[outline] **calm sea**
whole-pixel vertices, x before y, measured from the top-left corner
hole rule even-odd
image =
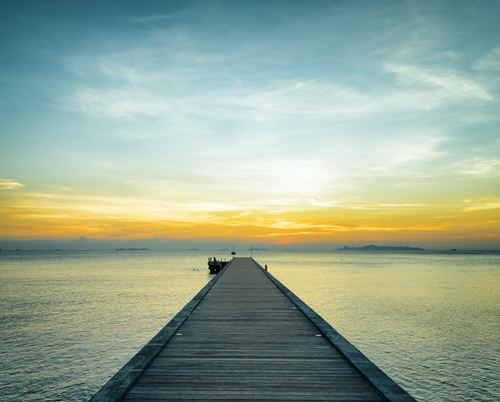
[[[420,401],[500,401],[500,253],[422,252],[286,252],[254,251],[253,257],[315,310],[381,368]],[[86,401],[187,303],[211,278],[206,267],[207,256],[230,257],[222,252],[189,251],[177,252],[129,251],[113,252],[61,251],[0,251],[0,401]],[[237,255],[248,256],[246,251]]]

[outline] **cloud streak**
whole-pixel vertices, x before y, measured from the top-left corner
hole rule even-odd
[[[472,64],[472,68],[478,70],[482,71],[495,72],[500,70],[500,47],[496,47],[489,52],[485,55],[475,60]]]
[[[388,62],[384,66],[387,71],[394,73],[398,76],[398,81],[400,85],[406,85],[417,84],[438,90],[433,93],[436,97],[448,99],[473,99],[489,101],[494,99],[483,86],[463,74],[460,74],[449,71],[443,71],[421,68],[411,65]]]
[[[1,179],[0,177],[0,190],[9,190],[16,189],[22,187],[24,187],[24,185],[15,181],[7,179]]]

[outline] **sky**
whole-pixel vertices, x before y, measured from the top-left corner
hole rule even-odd
[[[250,244],[276,247],[315,246],[404,245],[431,248],[500,248],[500,2],[494,1],[257,1],[46,1],[8,0],[0,2],[0,248],[21,241],[81,244],[86,240],[122,245],[137,244]]]

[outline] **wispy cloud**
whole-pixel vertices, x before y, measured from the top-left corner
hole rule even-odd
[[[463,212],[467,212],[482,211],[487,210],[500,209],[500,202],[487,202],[479,204],[478,204],[468,207],[463,210]]]
[[[168,14],[154,15],[146,17],[140,18],[136,21],[145,22],[166,21],[180,17],[185,13],[177,12],[179,13]]]
[[[0,177],[0,190],[6,190],[15,189],[20,187],[24,187],[24,185],[15,181],[7,179],[1,179]]]
[[[415,135],[383,141],[376,145],[377,150],[383,156],[385,167],[378,172],[382,175],[387,174],[388,171],[392,173],[394,168],[401,164],[414,161],[428,161],[437,158],[442,154],[441,145],[449,140],[440,132],[432,133],[421,133],[417,136]]]
[[[165,116],[169,112],[174,112],[170,106],[167,99],[158,96],[151,93],[145,93],[141,91],[113,89],[105,90],[100,90],[89,88],[83,88],[76,91],[71,100],[72,108],[95,118],[130,119],[137,117]]]
[[[280,236],[301,235],[305,234],[312,235],[318,235],[335,232],[386,232],[409,231],[445,231],[449,229],[448,225],[433,226],[419,225],[409,226],[405,225],[391,226],[373,226],[359,225],[353,226],[331,225],[309,225],[301,224],[281,226],[277,224],[273,225],[259,225],[271,229],[280,229],[283,231],[273,233],[265,234],[265,236]],[[302,229],[317,229],[315,230],[295,232],[290,230]],[[254,235],[258,237],[263,235]]]
[[[365,209],[369,210],[388,209],[412,208],[416,207],[419,208],[424,207],[428,207],[430,204],[418,203],[403,203],[399,204],[393,203],[373,203],[353,204],[349,204],[337,202],[328,202],[317,200],[310,200],[311,205],[322,207],[332,208],[353,209]]]
[[[500,159],[487,159],[480,157],[478,157],[473,159],[467,160],[457,163],[460,169],[461,173],[478,177],[495,177],[500,176]]]
[[[472,64],[472,68],[478,70],[495,72],[500,70],[500,47],[496,47],[495,49],[481,57],[475,60]]]
[[[376,118],[415,111],[422,111],[441,106],[445,99],[470,99],[493,100],[492,96],[478,84],[466,79],[435,77],[420,77],[422,82],[433,83],[441,92],[416,91],[404,92],[393,90],[377,93],[364,93],[334,81],[318,80],[269,83],[265,86],[249,87],[243,90],[237,86],[217,90],[209,89],[183,94],[171,93],[169,80],[159,80],[155,91],[147,86],[136,86],[147,73],[138,73],[126,68],[121,68],[129,81],[133,81],[137,84],[126,89],[121,86],[106,88],[95,88],[87,86],[78,88],[69,99],[64,99],[62,105],[69,101],[74,109],[94,117],[103,117],[119,119],[143,116],[169,117],[169,112],[193,116],[200,115],[214,118],[222,113],[227,117],[244,119],[256,123],[283,122],[284,118],[295,120],[306,118],[310,120],[317,119],[323,122],[340,122],[357,119]],[[399,74],[412,75],[405,71],[398,70]]]
[[[418,84],[441,90],[435,93],[437,96],[449,98],[468,99],[474,99],[491,101],[493,98],[484,87],[477,82],[462,73],[425,68],[423,68],[413,65],[399,63],[387,62],[384,66],[387,71],[397,74],[399,83],[402,85]]]

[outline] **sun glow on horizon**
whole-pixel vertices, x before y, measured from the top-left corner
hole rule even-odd
[[[203,202],[166,202],[161,199],[153,199],[86,195],[66,189],[59,192],[38,192],[31,190],[29,185],[10,189],[9,203],[3,198],[1,238],[6,239],[32,239],[35,232],[37,238],[72,239],[81,236],[99,239],[125,239],[134,240],[158,238],[169,239],[198,239],[234,241],[256,240],[265,244],[318,243],[350,241],[395,241],[406,240],[427,244],[452,238],[473,240],[474,245],[478,238],[497,241],[499,220],[491,220],[491,211],[500,210],[500,203],[492,199],[467,200],[451,204],[408,204],[368,203],[350,204],[344,201],[328,204],[299,199],[266,203],[264,199],[248,204],[234,196],[224,202],[207,200]]]

